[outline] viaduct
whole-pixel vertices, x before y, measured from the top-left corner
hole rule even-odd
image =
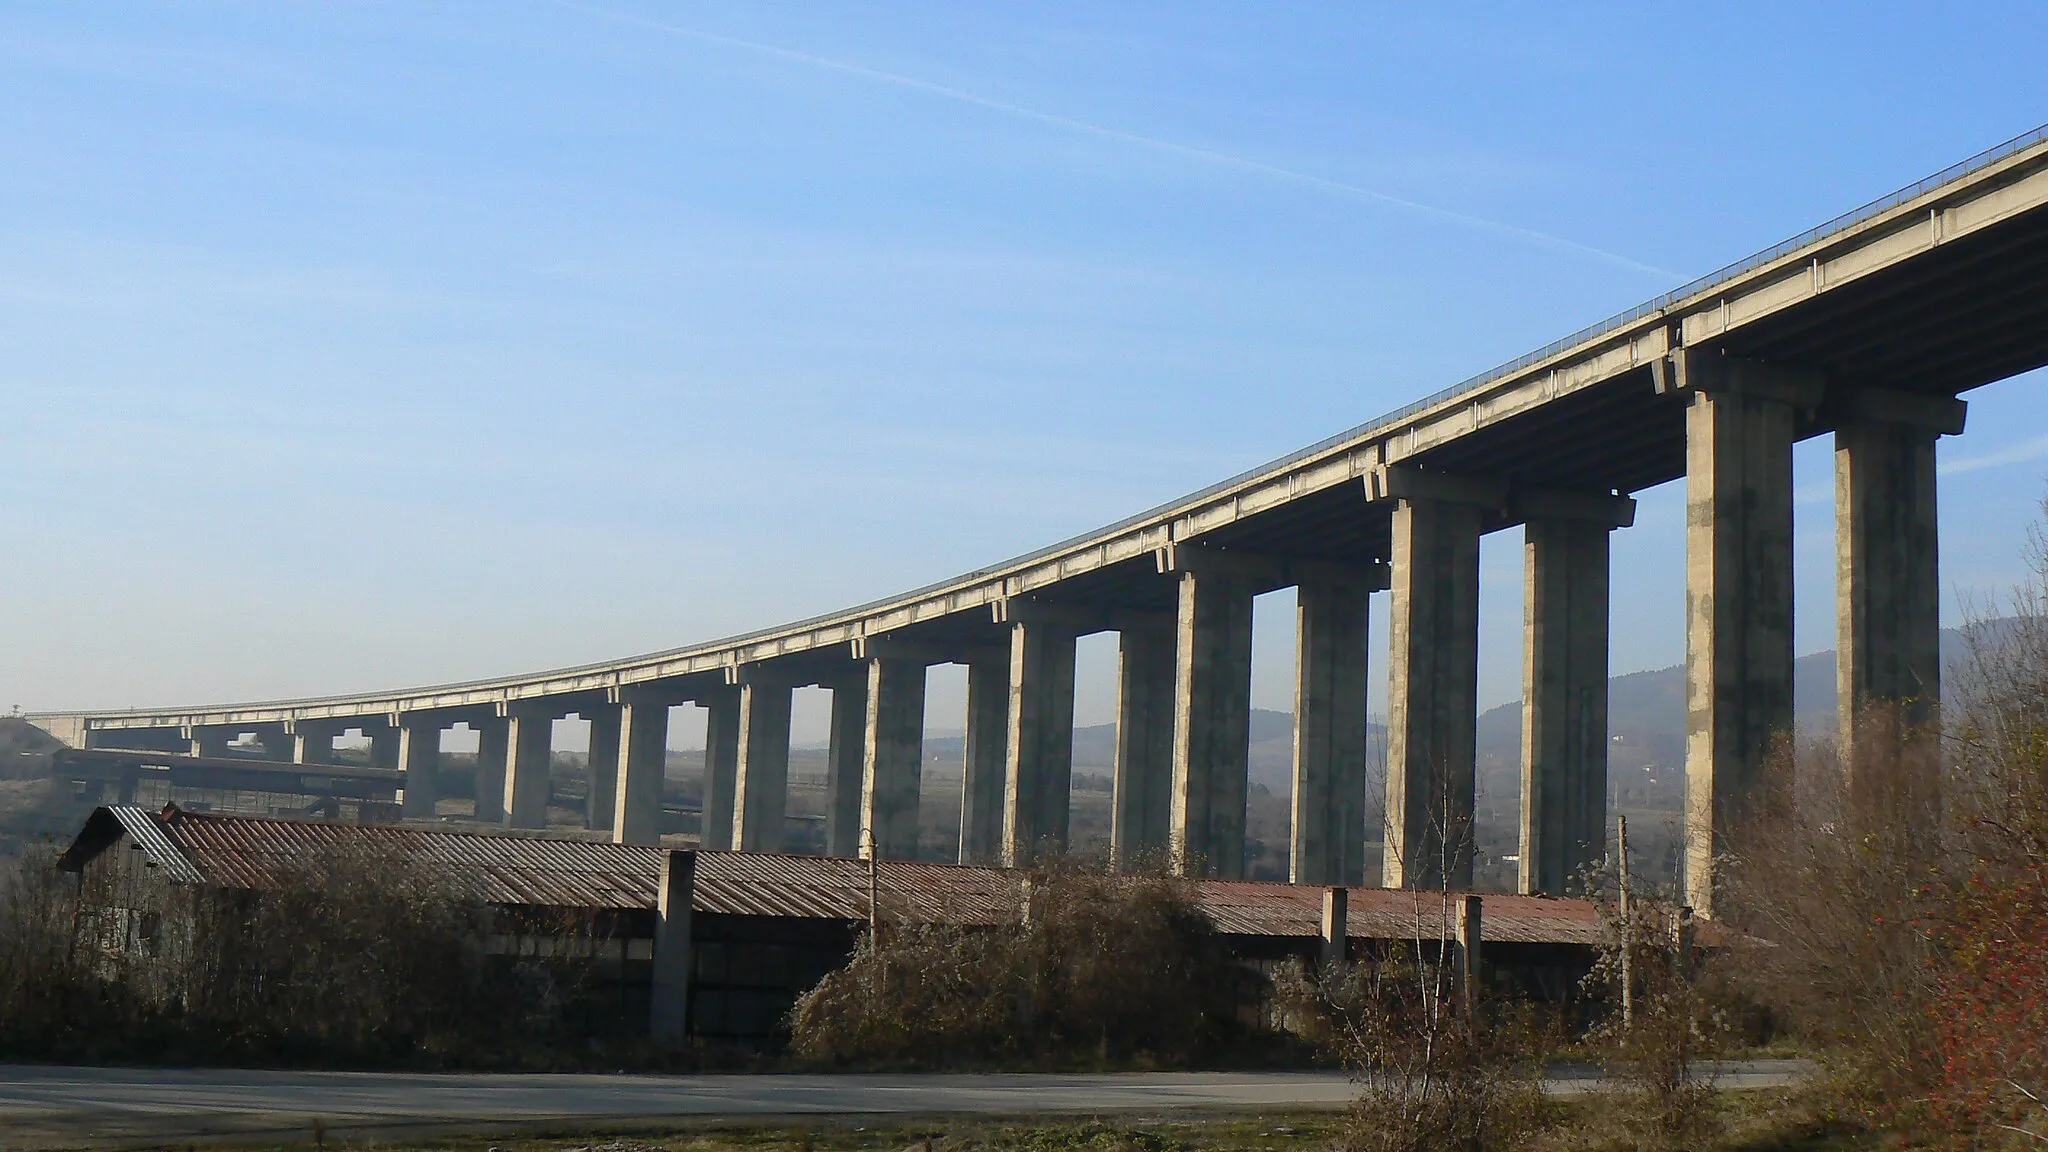
[[[1793,725],[1792,445],[1831,432],[1835,448],[1842,711],[1886,700],[1927,718],[1939,697],[1935,439],[1963,431],[1962,392],[2048,363],[2048,126],[1751,257],[1396,412],[1158,508],[983,570],[845,611],[700,645],[575,668],[403,691],[203,707],[37,715],[32,719],[72,746],[220,754],[236,735],[255,733],[275,759],[321,764],[342,731],[366,732],[377,765],[402,770],[407,813],[432,816],[441,731],[462,722],[481,731],[479,818],[530,829],[544,824],[552,721],[575,713],[591,722],[592,823],[625,843],[655,842],[669,707],[690,701],[707,708],[705,846],[776,850],[784,823],[792,688],[831,689],[827,840],[830,854],[910,858],[916,850],[926,667],[955,662],[969,669],[960,859],[1015,864],[1067,838],[1076,637],[1111,630],[1121,637],[1112,853],[1120,862],[1163,850],[1184,870],[1228,879],[1243,874],[1253,596],[1292,585],[1299,599],[1291,873],[1298,884],[1361,883],[1365,867],[1367,618],[1374,591],[1388,590],[1390,699],[1383,879],[1388,886],[1470,886],[1475,757],[1479,538],[1516,523],[1526,527],[1521,889],[1555,893],[1604,850],[1610,534],[1633,523],[1633,492],[1683,477],[1687,485],[1687,889],[1696,908],[1712,910],[1713,862],[1743,804],[1764,785],[1770,739]]]

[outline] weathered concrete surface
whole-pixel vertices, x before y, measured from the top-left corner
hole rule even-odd
[[[927,669],[921,661],[885,656],[869,660],[862,802],[862,857],[867,857],[871,846],[876,859],[916,859],[922,760],[924,710]]]
[[[1022,622],[1011,625],[1002,845],[1002,861],[1005,866],[1022,866],[1046,850],[1057,852],[1066,846],[1069,828],[1076,637],[1072,629],[1049,623]]]
[[[615,843],[652,845],[660,843],[660,822],[670,707],[666,700],[641,698],[628,694],[622,698],[615,772],[617,780],[612,830]]]
[[[400,766],[405,773],[403,816],[409,820],[433,820],[439,796],[439,778],[441,728],[440,721],[422,719],[410,721],[401,729],[399,754]]]
[[[867,710],[867,682],[864,675],[833,681],[827,761],[826,801],[826,842],[828,855],[845,858],[859,857],[861,830],[861,798],[864,769]]]
[[[1687,587],[1688,711],[1685,882],[1689,903],[1702,915],[1711,915],[1714,861],[1727,850],[1729,833],[1761,799],[1766,761],[1773,740],[1793,728],[1793,494],[1791,468],[1795,407],[1779,393],[1726,389],[1696,391],[1687,410]]]
[[[514,711],[507,719],[510,756],[505,775],[503,808],[508,826],[520,829],[537,829],[546,827],[548,801],[551,785],[552,727],[555,717],[548,711]]]
[[[479,733],[479,747],[474,788],[474,819],[482,823],[502,823],[505,818],[504,798],[509,754],[509,730],[507,720],[501,716],[477,720],[475,726]]]
[[[787,805],[792,689],[788,682],[758,676],[741,686],[738,761],[734,787],[732,847],[745,851],[780,851],[783,847],[783,831]]]
[[[1525,531],[1525,609],[1520,892],[1564,895],[1568,885],[1605,853],[1607,789],[1610,545],[1608,524],[1582,519],[1530,520]]]
[[[1389,745],[1383,883],[1390,887],[1471,887],[1473,865],[1472,825],[1475,790],[1479,540],[1484,510],[1477,504],[1426,498],[1402,498],[1396,506],[1392,528],[1389,694]]]
[[[586,825],[591,830],[608,831],[613,828],[620,775],[618,752],[622,725],[621,707],[616,704],[583,705],[579,712],[589,724],[589,736],[585,761],[587,778]]]
[[[1131,868],[1168,849],[1172,842],[1173,726],[1176,675],[1175,633],[1170,623],[1126,627],[1120,632],[1117,724],[1112,805],[1112,861],[1117,868]]]
[[[742,721],[740,689],[728,686],[709,691],[699,701],[707,711],[700,830],[700,845],[707,850],[731,850],[734,821],[736,782]]]
[[[1293,799],[1290,844],[1290,876],[1293,884],[1364,884],[1369,586],[1364,579],[1348,581],[1325,579],[1297,586],[1297,649]]]
[[[1242,578],[1219,572],[1184,571],[1179,575],[1170,821],[1173,853],[1181,871],[1224,879],[1242,879],[1248,778],[1253,590]]]
[[[1009,750],[1008,729],[1012,690],[1007,654],[975,658],[968,663],[966,728],[964,744],[959,859],[960,863],[986,865],[998,863],[1002,857]]]

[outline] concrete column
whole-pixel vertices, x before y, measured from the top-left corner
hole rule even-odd
[[[670,705],[666,699],[640,699],[628,694],[619,706],[618,739],[612,772],[617,780],[611,824],[613,841],[620,844],[659,845]]]
[[[586,826],[592,830],[610,831],[615,817],[619,779],[619,744],[621,736],[621,709],[619,705],[605,704],[585,707],[579,710],[590,726],[586,763]]]
[[[1855,719],[1861,710],[1880,705],[1897,705],[1905,728],[1929,731],[1938,718],[1941,690],[1937,486],[1935,441],[1942,433],[1961,433],[1964,404],[1897,397],[1891,406],[1879,406],[1884,397],[1868,396],[1861,417],[1841,425],[1835,433],[1838,606],[1838,693],[1844,763],[1851,765],[1881,749],[1861,747]],[[1935,410],[1916,414],[1915,407]]]
[[[473,818],[477,823],[502,824],[505,819],[504,797],[509,747],[509,726],[505,718],[493,717],[471,722],[479,735],[474,786],[475,805]]]
[[[293,744],[291,762],[301,764],[328,764],[333,762],[334,753],[333,742],[336,731],[328,725],[299,722],[294,725]]]
[[[228,746],[239,733],[233,728],[206,727],[192,729],[189,739],[190,754],[194,756],[223,757],[230,755]]]
[[[903,658],[878,658],[869,660],[862,797],[862,856],[867,857],[870,844],[877,859],[913,860],[917,858],[926,668],[922,662]]]
[[[546,828],[551,785],[552,724],[554,717],[550,712],[515,710],[508,717],[508,744],[510,751],[503,791],[503,807],[509,827],[526,829]]]
[[[1562,896],[1584,869],[1602,858],[1605,850],[1608,740],[1609,528],[1591,520],[1543,519],[1527,521],[1525,532],[1525,631],[1519,891]]]
[[[1322,943],[1319,959],[1320,970],[1325,976],[1335,974],[1348,959],[1348,889],[1339,885],[1325,888],[1321,926]]]
[[[1370,583],[1320,579],[1298,585],[1293,800],[1290,845],[1290,876],[1293,883],[1323,885],[1364,883],[1367,724],[1367,653]]]
[[[826,784],[826,849],[829,856],[844,858],[859,857],[861,842],[861,801],[867,715],[867,680],[863,677],[833,682]]]
[[[1114,867],[1123,871],[1142,866],[1171,845],[1171,831],[1175,681],[1175,635],[1170,625],[1155,627],[1127,627],[1120,632],[1117,725],[1112,804],[1111,854]]]
[[[734,805],[741,725],[740,690],[736,687],[724,687],[702,696],[699,701],[707,710],[706,742],[703,775],[700,847],[709,850],[729,850],[733,849]]]
[[[1184,571],[1179,575],[1170,820],[1171,849],[1178,871],[1226,879],[1243,878],[1248,773],[1253,589],[1243,578],[1223,573]]]
[[[263,730],[261,737],[265,760],[283,763],[292,763],[295,751],[295,739],[283,724]]]
[[[1071,628],[1040,622],[1012,623],[1003,805],[1002,859],[1005,866],[1023,866],[1047,852],[1064,852],[1068,838],[1071,788],[1076,636]]]
[[[1383,882],[1388,887],[1468,889],[1472,883],[1475,773],[1479,539],[1485,513],[1478,504],[1418,497],[1399,499],[1393,514],[1390,629],[1389,748]]]
[[[792,692],[789,683],[757,679],[741,685],[739,739],[734,795],[733,847],[743,851],[780,852],[783,848],[784,819],[786,814]]]
[[[387,723],[366,727],[365,734],[369,737],[371,746],[371,767],[396,770],[400,765],[400,733],[398,728]]]
[[[1693,907],[1711,909],[1714,859],[1726,850],[1729,831],[1761,797],[1767,755],[1773,740],[1793,728],[1792,448],[1794,405],[1774,396],[1732,389],[1694,392],[1687,413],[1687,569],[1688,715],[1685,886]]]
[[[651,979],[650,1034],[655,1043],[673,1047],[685,1042],[689,1029],[690,983],[693,966],[693,909],[696,854],[687,850],[665,853],[661,867]]]
[[[439,779],[441,724],[434,720],[408,718],[400,729],[399,763],[405,774],[403,808],[404,819],[434,821],[440,792]]]
[[[1008,730],[1011,695],[1010,665],[1007,657],[981,657],[968,663],[967,708],[963,776],[959,863],[989,865],[1001,861],[1008,772]]]

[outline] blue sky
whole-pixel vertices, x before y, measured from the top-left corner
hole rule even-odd
[[[1341,430],[1562,335],[2048,120],[2047,17],[2038,6],[1791,6],[1545,6],[647,3],[7,5],[0,15],[0,492],[10,531],[0,614],[0,707],[122,706],[369,689],[540,668],[678,645],[829,610],[970,569],[1118,518]],[[1944,577],[1953,603],[2009,586],[2048,471],[2048,409],[2036,380],[1976,392],[1969,434],[1944,444]],[[1616,537],[1615,670],[1671,665],[1683,656],[1682,543],[1676,492],[1646,492],[1638,527]],[[1800,648],[1833,644],[1830,459],[1825,439],[1800,449]],[[1518,693],[1519,537],[1486,541],[1483,699]],[[1291,620],[1284,595],[1261,601],[1257,700],[1285,707]],[[1109,643],[1083,647],[1081,720],[1108,720]],[[956,674],[935,673],[931,726],[955,728]]]

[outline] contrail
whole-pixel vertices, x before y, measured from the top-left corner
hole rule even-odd
[[[620,13],[567,0],[559,2],[620,23],[775,58],[915,91],[1066,130],[1379,203],[1445,222],[1587,256],[1646,274],[1676,281],[1680,274],[1601,248],[1529,228],[1414,201],[1350,183],[1192,145],[1184,144],[1022,106],[938,83],[792,49]]]

